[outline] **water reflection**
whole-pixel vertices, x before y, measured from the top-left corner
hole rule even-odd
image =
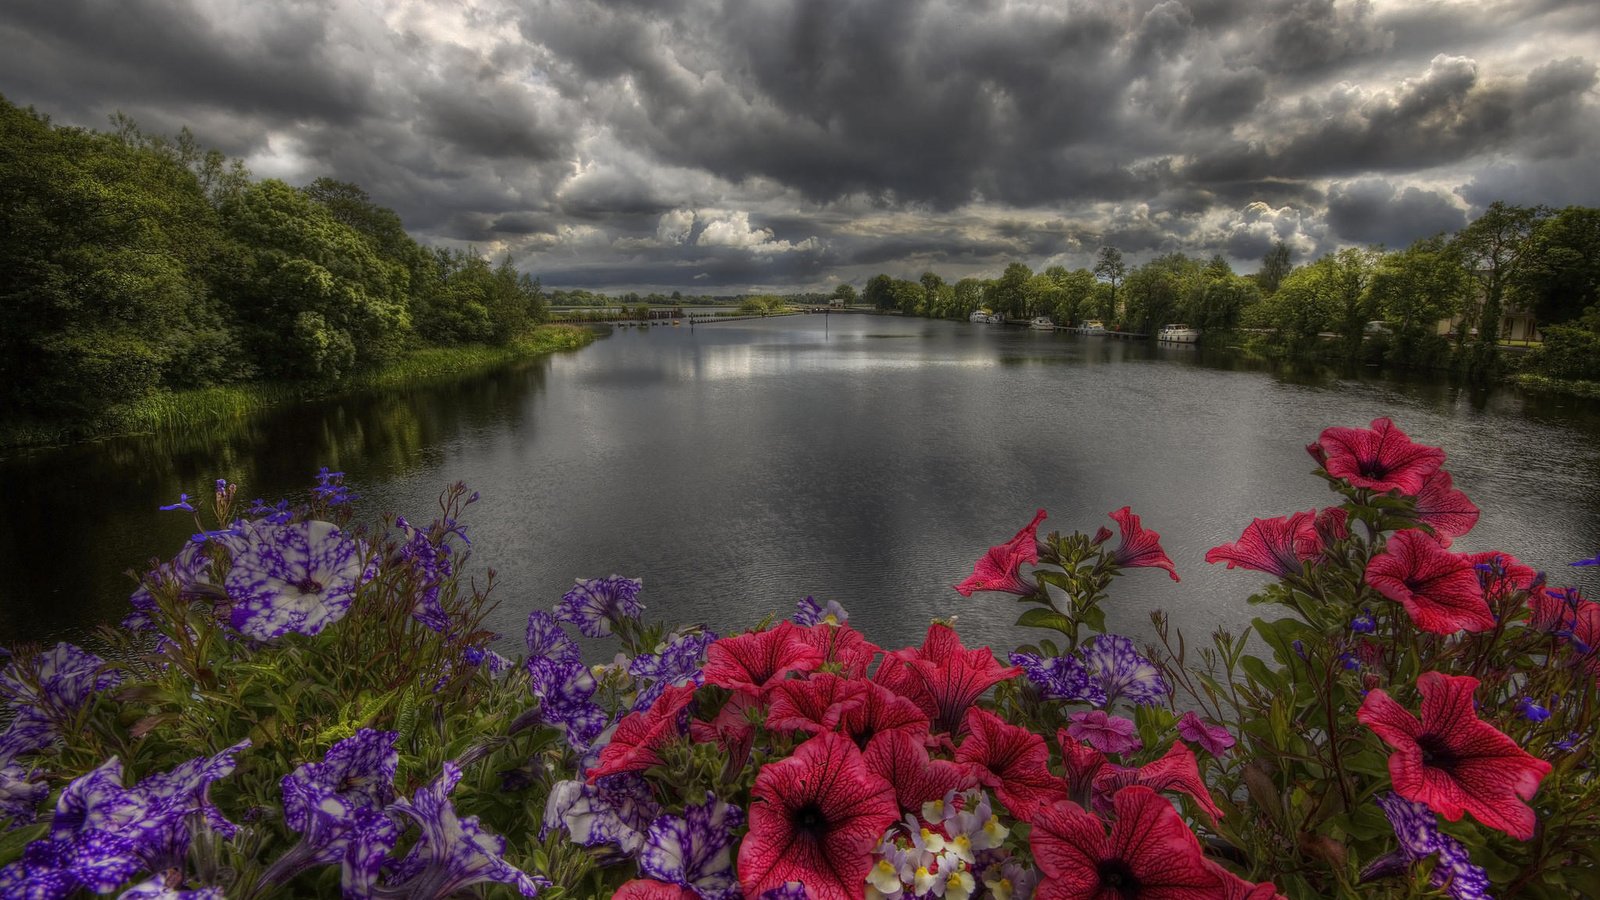
[[[116,574],[135,560],[174,550],[191,528],[153,508],[217,475],[243,480],[264,497],[303,489],[318,465],[342,467],[376,511],[425,516],[446,483],[462,478],[484,493],[471,518],[474,551],[500,571],[500,608],[491,623],[514,644],[528,609],[553,603],[576,576],[641,575],[652,615],[740,628],[809,594],[846,603],[858,625],[884,644],[917,641],[929,618],[958,613],[971,640],[1006,644],[1016,607],[1004,598],[962,599],[951,590],[986,546],[1007,537],[1041,505],[1051,512],[1045,528],[1094,530],[1109,511],[1130,503],[1161,536],[1184,581],[1141,571],[1117,582],[1110,616],[1113,627],[1142,633],[1148,611],[1161,606],[1191,633],[1245,622],[1256,612],[1241,601],[1260,580],[1203,564],[1205,549],[1235,539],[1248,521],[1330,502],[1301,447],[1328,424],[1359,425],[1388,414],[1418,438],[1446,447],[1457,481],[1486,511],[1478,530],[1461,541],[1462,549],[1506,549],[1548,569],[1593,554],[1600,523],[1600,419],[1585,405],[1510,391],[1481,391],[1422,377],[1387,382],[1365,371],[1285,366],[1239,354],[952,323],[845,315],[796,317],[676,328],[624,329],[578,353],[449,387],[399,392],[278,413],[217,434],[110,442],[0,462],[8,498],[30,513],[0,521],[0,637],[52,635],[120,615],[128,585]],[[87,560],[65,572],[48,569],[52,559]]]

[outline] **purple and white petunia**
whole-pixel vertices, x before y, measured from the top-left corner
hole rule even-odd
[[[180,592],[198,585],[209,585],[212,560],[205,544],[188,542],[173,559],[159,565],[142,578],[139,586],[130,596],[130,602],[136,612],[128,618],[133,619],[140,613],[152,617],[157,611],[155,601],[151,593],[151,587],[157,583],[170,586]]]
[[[535,897],[541,888],[549,886],[548,879],[526,874],[504,860],[505,838],[482,829],[476,816],[459,817],[448,797],[461,778],[461,769],[454,762],[445,762],[440,777],[418,790],[411,800],[396,800],[392,809],[410,818],[421,830],[420,837],[394,871],[394,884],[384,888],[402,890],[406,896],[426,900],[448,897],[469,886],[489,882],[511,885],[523,896]]]
[[[577,579],[573,588],[569,590],[555,608],[556,618],[576,625],[583,634],[592,637],[603,637],[611,634],[615,625],[621,622],[638,619],[644,608],[635,600],[642,587],[642,580],[613,575],[602,579]]]
[[[1392,825],[1400,844],[1399,850],[1370,864],[1362,873],[1363,880],[1393,873],[1397,863],[1417,863],[1437,853],[1439,858],[1432,871],[1430,882],[1455,900],[1488,900],[1489,879],[1485,870],[1473,864],[1466,847],[1457,840],[1439,830],[1435,813],[1424,804],[1406,800],[1395,793],[1386,792],[1377,796],[1377,801]]]
[[[376,576],[376,565],[368,564],[364,548],[327,521],[309,521],[280,526],[257,526],[249,532],[245,548],[235,554],[225,584],[233,606],[230,624],[241,633],[262,640],[273,640],[290,633],[315,635],[347,614],[357,588]]]
[[[536,610],[529,614],[525,637],[528,654],[526,665],[536,693],[550,690],[549,686],[567,678],[572,666],[581,664],[581,652],[574,640],[566,632],[552,614],[543,610]]]
[[[272,881],[281,883],[309,866],[338,863],[343,860],[359,821],[357,814],[362,811],[381,811],[396,799],[393,783],[399,759],[395,744],[397,732],[361,729],[353,736],[335,743],[320,762],[303,763],[281,780],[285,825],[302,835],[301,844],[273,866]]]
[[[225,838],[231,838],[237,830],[209,800],[209,784],[233,772],[236,754],[251,745],[248,738],[212,756],[192,759],[166,772],[149,775],[131,788],[124,788],[122,762],[114,756],[94,770],[68,784],[58,800],[50,835],[55,841],[73,841],[93,832],[112,833],[130,842],[134,853],[153,872],[183,865],[188,853],[194,816]]]
[[[399,839],[400,829],[385,811],[373,809],[358,809],[353,815],[341,864],[341,890],[345,900],[373,897],[382,870]]]
[[[818,602],[813,596],[807,596],[798,602],[796,611],[792,619],[795,624],[806,627],[822,624],[839,625],[847,623],[849,616],[844,607],[835,600],[830,600],[825,604]]]
[[[733,900],[741,895],[734,871],[731,850],[735,832],[745,821],[743,810],[708,793],[705,804],[686,805],[683,816],[663,815],[651,822],[646,840],[639,854],[639,868],[642,875],[694,891],[703,900]]]
[[[772,888],[762,893],[757,900],[810,900],[810,895],[802,882],[787,882],[780,886]]]
[[[182,879],[180,870],[168,870],[168,872],[153,877],[136,885],[119,895],[118,900],[225,900],[225,892],[219,887],[206,887],[189,890],[182,889]]]
[[[628,673],[639,681],[640,686],[633,708],[635,712],[646,712],[666,687],[687,684],[703,684],[703,670],[707,648],[718,639],[716,633],[697,629],[670,634],[653,654],[640,654],[628,665]]]
[[[1078,658],[1069,655],[1045,658],[1033,653],[1013,652],[1010,657],[1011,663],[1022,668],[1024,675],[1038,689],[1042,699],[1086,702],[1095,706],[1105,705],[1107,693]]]
[[[0,753],[0,824],[9,821],[8,830],[31,823],[36,819],[38,806],[50,793],[48,784],[42,780],[43,772],[14,762],[5,753]]]
[[[144,868],[128,839],[95,829],[70,840],[40,839],[28,844],[20,859],[0,869],[0,897],[36,900],[60,900],[85,889],[94,893],[108,893]]]
[[[1119,699],[1126,699],[1135,704],[1154,704],[1169,693],[1169,688],[1159,668],[1138,652],[1132,639],[1119,635],[1107,634],[1096,637],[1083,653],[1085,663],[1105,694],[1105,704],[1108,708]]]
[[[613,844],[623,855],[631,857],[638,853],[645,843],[648,827],[662,812],[645,780],[634,772],[599,778],[594,784],[573,780],[557,782],[549,794],[540,832],[541,841],[556,830],[565,830],[573,842],[589,849]]]
[[[11,758],[52,746],[95,693],[108,690],[121,682],[117,670],[104,670],[104,659],[63,641],[50,649],[31,655],[13,657],[0,674],[0,700],[16,714],[0,738],[0,756]]]

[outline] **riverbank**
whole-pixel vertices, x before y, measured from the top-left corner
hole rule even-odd
[[[131,434],[212,425],[231,421],[283,404],[450,380],[492,370],[549,353],[578,349],[594,341],[596,331],[569,325],[542,325],[504,346],[472,345],[421,348],[410,352],[391,363],[337,382],[263,383],[228,385],[152,396],[85,421],[0,423],[0,450],[45,446]]]

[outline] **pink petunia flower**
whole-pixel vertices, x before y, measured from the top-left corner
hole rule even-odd
[[[1453,487],[1451,474],[1441,468],[1425,480],[1421,489],[1415,497],[1415,509],[1418,520],[1432,528],[1441,545],[1448,548],[1455,537],[1467,534],[1476,524],[1480,516],[1480,510],[1465,494]]]
[[[1006,543],[992,547],[975,563],[972,575],[953,587],[964,596],[969,596],[978,591],[998,591],[1027,596],[1038,592],[1038,585],[1021,578],[1020,567],[1024,564],[1036,564],[1038,559],[1037,539],[1036,535],[1038,524],[1047,517],[1045,509],[1039,509],[1031,522],[1020,530]]]
[[[1444,450],[1415,443],[1387,417],[1372,420],[1370,429],[1331,427],[1322,432],[1312,454],[1332,477],[1342,479],[1353,486],[1384,492],[1396,490],[1408,495],[1417,495],[1426,480],[1439,469],[1445,458]]]
[[[962,762],[931,758],[921,736],[906,731],[891,730],[882,732],[871,739],[863,755],[867,767],[892,785],[897,805],[902,812],[917,813],[929,801],[941,799],[952,791],[966,790],[978,784],[978,775],[974,766]]]
[[[1207,563],[1225,562],[1230,570],[1237,566],[1283,577],[1300,574],[1304,562],[1314,558],[1321,551],[1314,524],[1316,512],[1309,510],[1270,519],[1255,518],[1245,529],[1238,541],[1213,547],[1204,556]]]
[[[1121,540],[1111,555],[1120,567],[1154,567],[1166,570],[1173,581],[1180,581],[1171,560],[1160,546],[1158,532],[1143,529],[1138,515],[1131,513],[1131,508],[1127,506],[1108,514],[1118,524]]]
[[[931,718],[908,698],[898,695],[879,684],[868,681],[861,696],[861,703],[854,708],[846,711],[841,720],[841,731],[851,737],[863,751],[874,736],[891,730],[904,731],[919,737],[927,733],[931,725]]]
[[[805,640],[801,628],[786,620],[770,630],[722,638],[709,645],[704,672],[706,684],[749,693],[758,698],[764,698],[771,688],[790,674],[814,671],[824,663],[823,654]]]
[[[831,674],[819,673],[805,679],[782,682],[773,688],[771,709],[767,724],[769,728],[781,731],[797,731],[809,734],[835,730],[847,714],[861,706],[868,683],[863,680],[847,680]]]
[[[1199,772],[1196,757],[1186,745],[1175,741],[1166,753],[1159,759],[1140,767],[1126,767],[1107,765],[1094,779],[1094,802],[1098,811],[1109,812],[1112,805],[1111,798],[1129,785],[1141,785],[1159,791],[1176,791],[1191,797],[1214,822],[1222,819],[1223,813],[1215,803]]]
[[[1525,841],[1533,836],[1536,820],[1534,812],[1525,802],[1534,796],[1542,779],[1552,770],[1551,764],[1524,751],[1513,739],[1478,718],[1471,699],[1479,681],[1474,678],[1426,671],[1416,681],[1422,697],[1421,722],[1380,688],[1369,693],[1358,712],[1357,720],[1368,727],[1394,749],[1387,762],[1395,791],[1404,799],[1424,803],[1451,822],[1468,813],[1483,824]]]
[[[1069,724],[1065,732],[1073,738],[1085,742],[1103,753],[1122,753],[1137,750],[1143,744],[1135,734],[1136,728],[1134,721],[1122,717],[1112,716],[1101,710],[1074,712],[1069,715]]]
[[[1492,629],[1495,623],[1473,564],[1464,556],[1445,550],[1433,537],[1416,530],[1404,530],[1391,535],[1383,551],[1372,557],[1366,568],[1365,581],[1386,597],[1402,605],[1418,628],[1431,633],[1447,635],[1463,630],[1476,632]]]
[[[647,712],[631,712],[620,721],[611,741],[602,749],[598,764],[587,772],[588,783],[592,784],[600,777],[627,772],[643,771],[662,762],[659,752],[662,746],[687,733],[684,724],[685,712],[697,689],[693,684],[667,687]]]
[[[956,761],[973,765],[977,770],[980,783],[995,790],[998,797],[1017,818],[1028,822],[1036,812],[1057,802],[1069,799],[1066,785],[1048,770],[1049,751],[1042,737],[1025,728],[1009,724],[999,717],[975,706],[967,712],[968,736],[957,751]]]
[[[901,650],[892,654],[905,662],[918,677],[932,702],[933,731],[956,734],[964,727],[968,708],[994,684],[1021,674],[1021,667],[1001,665],[988,647],[965,648],[953,628],[936,622],[929,629],[921,648],[915,651]]]
[[[846,736],[825,732],[806,741],[789,757],[763,766],[756,777],[749,814],[750,828],[739,848],[737,869],[743,894],[751,898],[792,881],[803,883],[813,900],[849,900],[860,896],[874,850],[884,832],[899,818],[893,787],[867,767],[860,752]]]
[[[1237,741],[1225,727],[1210,724],[1202,720],[1191,710],[1181,716],[1177,724],[1177,731],[1184,740],[1196,743],[1214,756],[1224,756]]]
[[[1198,841],[1169,802],[1145,786],[1132,786],[1119,791],[1113,799],[1116,816],[1108,835],[1102,820],[1068,801],[1057,804],[1036,816],[1029,840],[1036,864],[1043,874],[1035,900],[1213,900],[1223,895],[1225,883],[1208,864]]]

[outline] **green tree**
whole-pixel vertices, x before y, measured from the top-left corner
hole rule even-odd
[[[1478,218],[1457,234],[1455,243],[1467,269],[1477,279],[1481,305],[1469,304],[1466,317],[1458,328],[1458,340],[1464,340],[1469,328],[1475,324],[1478,329],[1479,359],[1491,363],[1498,340],[1508,287],[1519,280],[1521,268],[1533,243],[1529,239],[1542,218],[1549,212],[1545,209],[1515,206],[1496,201]]]
[[[1256,282],[1264,296],[1270,296],[1276,292],[1284,279],[1292,271],[1291,254],[1288,246],[1284,241],[1278,240],[1265,255],[1255,278]]]
[[[1360,354],[1366,324],[1377,316],[1377,305],[1370,291],[1373,276],[1382,257],[1381,251],[1376,249],[1346,248],[1319,261],[1318,275],[1336,313],[1333,324],[1340,337],[1346,359],[1354,359]]]
[[[896,308],[896,298],[891,289],[894,280],[890,275],[880,273],[869,279],[862,294],[862,302],[880,310]]]
[[[1586,311],[1600,304],[1600,209],[1574,206],[1565,208],[1539,223],[1533,233],[1524,264],[1519,267],[1514,284],[1517,295],[1526,302],[1540,324],[1565,324],[1580,319]]]
[[[1436,345],[1443,342],[1437,333],[1437,323],[1459,313],[1471,289],[1471,277],[1463,266],[1457,247],[1441,235],[1416,241],[1407,250],[1386,254],[1373,273],[1370,290],[1379,315],[1394,334],[1390,360],[1402,366],[1425,364],[1435,362],[1445,349]]]
[[[831,295],[832,298],[837,299],[847,306],[855,304],[857,300],[857,293],[854,287],[847,283],[841,283],[836,288]]]
[[[280,181],[265,179],[225,203],[221,212],[228,232],[244,248],[243,263],[228,285],[242,329],[240,336],[264,373],[286,378],[337,378],[356,368],[391,357],[402,347],[410,329],[405,270],[383,260],[357,231],[335,219],[325,207]]]
[[[1101,310],[1102,317],[1109,321],[1118,320],[1117,291],[1127,277],[1128,271],[1121,252],[1117,247],[1105,246],[1100,249],[1093,271],[1096,277],[1109,285],[1109,291],[1106,308]]]
[[[1157,258],[1129,273],[1125,283],[1125,315],[1123,323],[1130,330],[1153,335],[1162,324],[1174,321],[1179,312],[1181,303],[1201,277],[1202,267],[1199,262],[1181,253],[1172,253]]]
[[[972,313],[981,308],[984,302],[985,292],[985,282],[980,279],[969,277],[959,280],[953,288],[954,302],[951,312],[952,317],[964,320],[970,317]]]
[[[1029,267],[1021,263],[1010,263],[1000,277],[986,285],[984,303],[995,311],[1000,312],[1013,319],[1027,317],[1027,303],[1026,284],[1033,274]]]

